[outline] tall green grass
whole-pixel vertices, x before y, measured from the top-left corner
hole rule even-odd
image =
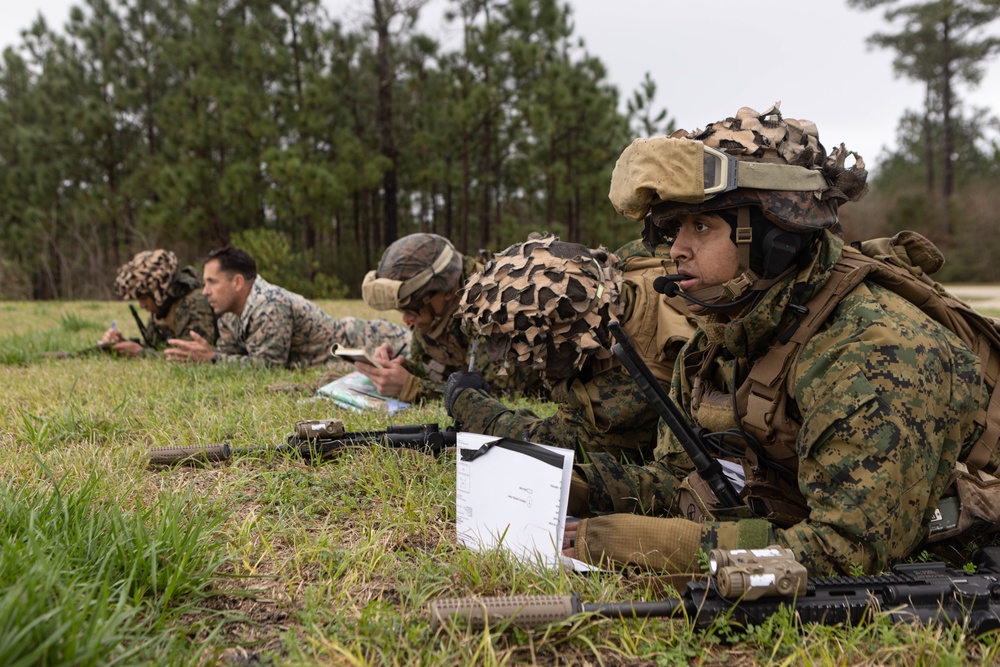
[[[185,614],[198,611],[226,559],[218,534],[222,514],[208,515],[189,494],[161,494],[149,504],[139,498],[133,507],[122,507],[116,499],[103,496],[101,483],[95,475],[76,488],[66,488],[58,481],[49,486],[10,485],[0,491],[0,665],[124,665],[156,660],[166,652],[178,656],[197,655],[201,650],[164,631]]]

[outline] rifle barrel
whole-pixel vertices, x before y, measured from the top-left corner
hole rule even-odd
[[[636,351],[631,341],[618,322],[611,321],[608,326],[617,341],[612,350],[656,410],[660,417],[677,437],[699,474],[709,485],[723,507],[730,508],[742,506],[743,503],[732,484],[724,474],[718,461],[711,456],[703,445],[698,435],[688,423],[685,418]]]
[[[438,454],[447,447],[455,447],[457,434],[454,430],[440,430],[438,423],[426,424],[402,425],[391,426],[383,431],[345,433],[334,436],[302,437],[293,434],[286,442],[274,447],[232,448],[229,443],[150,448],[150,465],[169,465],[186,462],[211,462],[227,460],[234,454],[274,452],[279,453],[291,451],[309,461],[316,462],[321,460],[340,449],[384,443],[391,447],[423,450]]]

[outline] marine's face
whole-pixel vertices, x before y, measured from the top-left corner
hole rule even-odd
[[[670,256],[676,262],[678,273],[687,277],[677,284],[680,289],[687,292],[723,284],[737,276],[739,270],[737,249],[730,237],[732,228],[722,217],[711,213],[699,213],[681,216],[672,232],[674,239],[670,249]],[[702,310],[701,306],[689,304],[691,311]]]
[[[156,313],[158,309],[155,301],[151,295],[145,294],[137,296],[137,300],[141,308],[151,313]]]
[[[419,331],[424,331],[430,328],[435,321],[457,297],[457,293],[436,292],[421,305],[401,310],[403,318],[405,324]]]
[[[218,260],[211,260],[205,263],[203,272],[204,286],[202,291],[216,315],[220,315],[229,312],[239,313],[242,309],[242,305],[240,301],[239,288],[243,281],[243,276],[234,272],[228,272],[221,270]],[[239,311],[235,308],[239,306]]]

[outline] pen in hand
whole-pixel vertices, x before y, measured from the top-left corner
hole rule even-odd
[[[113,345],[120,340],[117,328],[116,321],[112,321],[110,327],[111,332],[113,332],[111,338],[107,343],[103,342],[103,338],[98,344],[101,346],[109,346]]]
[[[408,343],[404,343],[395,353],[389,360],[393,360],[400,356],[404,352],[408,345]]]

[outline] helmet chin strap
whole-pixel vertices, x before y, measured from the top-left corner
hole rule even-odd
[[[444,331],[447,325],[451,321],[451,317],[457,310],[460,304],[460,299],[453,295],[440,312],[436,310],[432,302],[427,302],[432,315],[432,319],[427,328],[428,335],[435,338],[440,336]]]

